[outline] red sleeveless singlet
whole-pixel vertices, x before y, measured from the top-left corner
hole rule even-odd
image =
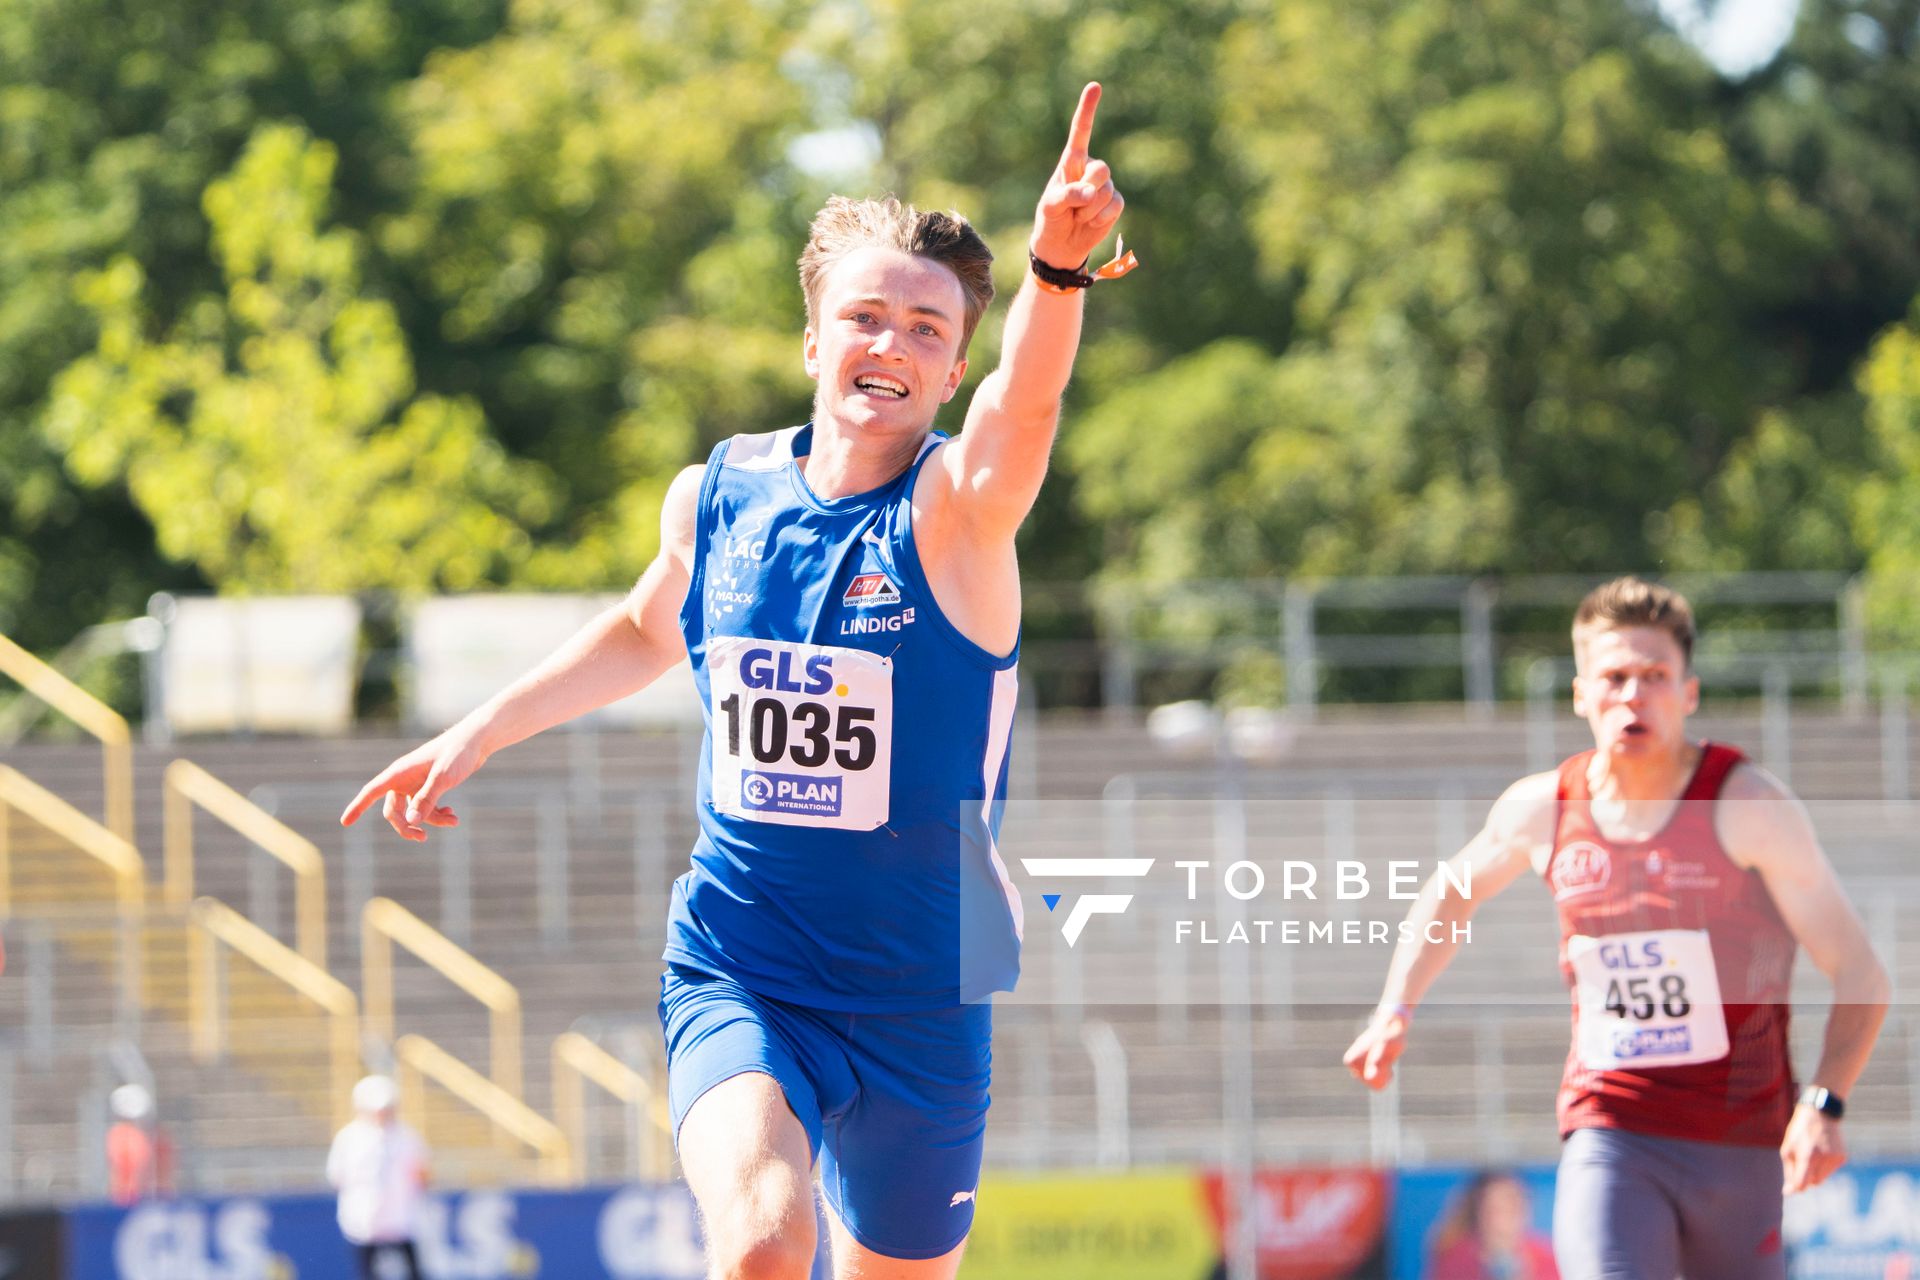
[[[1545,872],[1561,925],[1560,965],[1573,994],[1573,1041],[1557,1099],[1561,1135],[1580,1128],[1605,1127],[1675,1138],[1745,1145],[1775,1145],[1782,1139],[1792,1110],[1793,1089],[1788,1049],[1788,987],[1796,945],[1758,874],[1732,862],[1715,831],[1715,805],[1728,774],[1745,758],[1736,748],[1707,742],[1694,775],[1667,825],[1647,841],[1610,841],[1592,818],[1587,772],[1591,750],[1560,766],[1555,844]]]

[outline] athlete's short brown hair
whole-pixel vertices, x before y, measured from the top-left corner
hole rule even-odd
[[[857,200],[841,196],[832,196],[811,223],[809,238],[798,263],[809,323],[818,325],[818,304],[822,282],[833,265],[853,251],[867,247],[891,248],[935,261],[951,270],[961,284],[964,300],[964,317],[959,352],[964,355],[973,332],[994,295],[991,252],[976,230],[958,213],[923,212],[890,196]]]
[[[1622,576],[1594,589],[1580,603],[1572,623],[1572,634],[1576,649],[1585,635],[1600,631],[1639,626],[1658,628],[1667,632],[1680,647],[1686,664],[1690,666],[1696,630],[1693,612],[1687,600],[1677,592],[1634,576]]]

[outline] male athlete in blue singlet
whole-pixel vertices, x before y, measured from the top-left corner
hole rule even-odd
[[[956,440],[930,431],[937,411],[961,386],[968,340],[992,295],[989,250],[965,220],[881,201],[832,200],[816,219],[800,264],[808,311],[802,354],[818,387],[811,424],[727,441],[673,482],[662,510],[662,549],[624,604],[596,620],[528,676],[373,779],[342,814],[351,823],[379,797],[387,820],[409,840],[456,821],[442,800],[497,749],[633,692],[689,656],[708,722],[699,776],[700,839],[673,896],[661,1000],[679,1155],[706,1224],[714,1277],[801,1278],[817,1248],[811,1168],[819,1156],[837,1278],[910,1280],[953,1277],[971,1225],[988,1101],[991,1006],[970,996],[1010,988],[1017,973],[1021,907],[993,845],[1006,772],[1021,614],[1014,536],[1040,489],[1080,334],[1087,263],[1123,210],[1106,164],[1087,154],[1100,86],[1087,85],[1035,217],[1030,271],[1007,316],[1001,366],[981,383]],[[964,943],[961,903],[986,898],[992,913],[969,912]],[[1131,264],[1124,256],[1095,275],[1112,278]]]

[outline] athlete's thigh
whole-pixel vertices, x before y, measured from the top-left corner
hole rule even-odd
[[[680,1124],[680,1155],[683,1172],[698,1204],[711,1251],[718,1263],[777,1254],[799,1275],[805,1275],[803,1260],[811,1260],[816,1242],[811,1152],[804,1128],[788,1106],[778,1081],[757,1071],[735,1075],[701,1094]]]
[[[668,1050],[669,1096],[682,1168],[699,1206],[713,1258],[723,1275],[740,1266],[765,1274],[804,1274],[817,1240],[811,1170],[820,1135],[820,1083],[846,1074],[833,1047],[816,1043],[812,1027],[783,1006],[759,999],[728,980],[674,970],[663,978],[660,1012]]]
[[[834,1280],[950,1280],[957,1275],[965,1248],[965,1240],[940,1257],[914,1260],[890,1257],[870,1250],[854,1238],[836,1210],[829,1205],[826,1214],[829,1230]]]
[[[859,1089],[847,1107],[827,1117],[821,1166],[822,1190],[838,1235],[857,1245],[844,1276],[942,1277],[952,1274],[972,1223],[983,1152],[991,1068],[991,1009],[985,1005],[856,1020],[848,1043]],[[882,1258],[902,1265],[893,1270],[876,1270]]]
[[[1783,1171],[1777,1148],[1686,1144],[1696,1158],[1684,1178],[1680,1199],[1682,1264],[1686,1280],[1785,1280],[1786,1266],[1781,1232]]]
[[[1603,1129],[1580,1129],[1565,1140],[1557,1173],[1553,1217],[1554,1252],[1561,1280],[1672,1280],[1680,1274],[1679,1220],[1676,1207],[1655,1164],[1634,1135]]]

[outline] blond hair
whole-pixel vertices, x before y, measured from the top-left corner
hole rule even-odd
[[[1573,619],[1572,634],[1576,650],[1585,636],[1596,632],[1637,626],[1658,628],[1668,633],[1680,647],[1685,663],[1690,666],[1696,630],[1693,612],[1687,600],[1675,591],[1633,576],[1623,576],[1594,589],[1581,602]]]
[[[964,299],[963,327],[959,349],[963,355],[974,331],[995,293],[991,273],[992,255],[984,241],[964,217],[956,213],[922,212],[890,196],[857,200],[832,196],[811,223],[809,238],[798,263],[809,323],[817,326],[819,298],[825,276],[838,261],[858,249],[868,247],[891,248],[936,262],[950,269],[961,285]]]

